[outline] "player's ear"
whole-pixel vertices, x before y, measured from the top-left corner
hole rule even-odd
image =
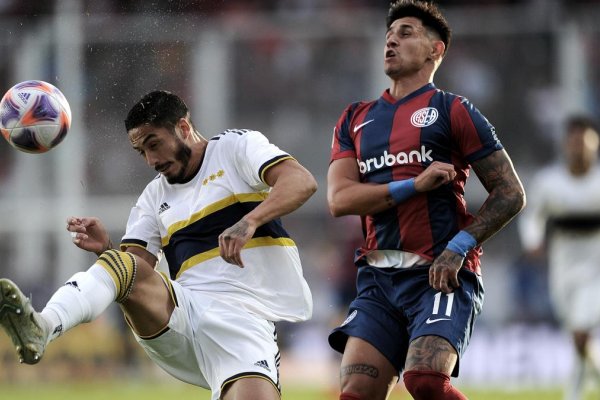
[[[436,40],[432,41],[432,46],[430,57],[432,60],[437,61],[442,59],[444,55],[446,47],[443,41],[441,40]]]
[[[188,120],[184,118],[180,118],[178,122],[178,126],[181,132],[182,139],[186,139],[190,136],[192,129],[190,124]]]

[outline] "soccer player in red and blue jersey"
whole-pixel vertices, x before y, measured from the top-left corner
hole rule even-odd
[[[376,101],[353,103],[345,109],[335,128],[328,178],[328,203],[333,216],[356,215],[361,217],[366,241],[356,252],[355,263],[358,268],[356,299],[350,304],[348,317],[329,337],[330,346],[343,353],[341,365],[341,400],[385,399],[402,372],[405,387],[416,400],[467,399],[450,382],[450,376],[457,376],[460,357],[468,344],[476,316],[480,313],[484,296],[480,268],[481,244],[505,226],[525,205],[524,189],[491,124],[466,98],[439,90],[433,83],[433,77],[447,51],[451,35],[448,23],[434,4],[416,0],[401,0],[392,4],[389,9],[384,55],[384,69],[392,84]],[[489,196],[475,215],[468,213],[464,197],[465,185],[471,167],[487,191]]]

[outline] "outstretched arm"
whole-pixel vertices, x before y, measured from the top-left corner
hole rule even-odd
[[[473,169],[488,193],[488,197],[476,215],[474,221],[464,229],[475,241],[478,246],[498,232],[525,207],[526,199],[525,192],[521,182],[515,171],[511,160],[505,150],[499,150],[484,158],[473,163]],[[448,293],[459,286],[457,273],[463,262],[463,256],[447,248],[434,261],[429,273],[429,278],[431,286],[436,289]]]
[[[243,217],[240,221],[224,231],[219,237],[220,256],[227,262],[243,267],[243,263],[241,259],[241,251],[243,247],[252,237],[257,228],[270,221],[294,211],[307,201],[317,189],[317,183],[311,173],[295,160],[290,159],[281,162],[267,170],[265,174],[265,182],[272,188],[265,200],[254,209]]]

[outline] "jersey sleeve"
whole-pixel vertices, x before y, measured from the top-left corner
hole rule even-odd
[[[357,104],[352,104],[345,109],[339,119],[333,130],[332,144],[330,162],[338,159],[351,157],[356,159],[356,151],[353,139],[351,135],[350,126],[351,115]]]
[[[135,205],[131,210],[127,224],[126,231],[120,243],[120,249],[124,250],[128,247],[140,247],[146,250],[158,258],[162,247],[160,233],[157,221],[157,217],[155,209],[152,204],[152,190],[147,187],[138,199]]]
[[[498,150],[504,149],[496,134],[494,127],[480,111],[464,97],[456,97],[451,106],[451,118],[452,134],[458,145],[460,152],[467,160],[470,163],[483,158]]]
[[[272,143],[261,133],[257,131],[248,131],[239,137],[234,148],[234,157],[236,167],[242,179],[252,187],[258,190],[263,190],[269,188],[265,180],[265,173],[270,168],[285,160],[294,158]]]

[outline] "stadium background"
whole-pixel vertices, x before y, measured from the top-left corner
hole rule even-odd
[[[122,122],[130,106],[147,90],[166,89],[180,94],[190,105],[195,124],[207,138],[226,128],[257,128],[305,164],[319,180],[320,190],[300,211],[283,219],[299,246],[315,303],[314,319],[304,324],[279,326],[283,350],[283,384],[311,385],[336,390],[338,357],[326,346],[327,331],[339,322],[353,293],[351,253],[359,238],[356,218],[332,219],[325,208],[326,176],[332,128],[347,103],[377,97],[388,85],[381,65],[388,0],[226,0],[222,1],[0,0],[0,93],[21,80],[44,79],[58,86],[68,98],[73,112],[73,126],[66,140],[56,149],[44,155],[25,155],[0,142],[0,275],[17,281],[39,309],[63,280],[90,265],[95,259],[73,247],[64,226],[67,215],[96,215],[105,221],[115,242],[119,241],[130,208],[153,173],[129,147]],[[434,81],[441,88],[467,96],[491,120],[526,184],[534,171],[555,157],[562,120],[569,112],[584,112],[599,118],[600,55],[598,51],[600,2],[577,0],[439,0],[455,33],[449,53]],[[524,262],[514,223],[486,244],[483,265],[487,302],[464,360],[458,385],[514,390],[558,387],[564,380],[572,360],[569,339],[557,328],[548,303],[545,266]],[[6,336],[0,336],[0,383],[40,381],[54,382],[71,377],[90,380],[125,377],[132,380],[170,379],[150,365],[133,343],[115,305],[100,320],[77,329],[53,344],[41,366],[19,368]],[[474,177],[468,187],[468,201],[475,212],[486,194]]]

